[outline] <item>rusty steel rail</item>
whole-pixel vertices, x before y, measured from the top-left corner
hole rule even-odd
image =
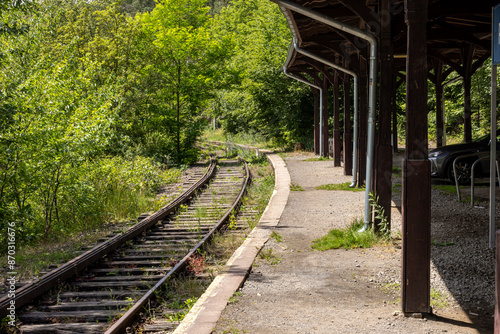
[[[183,271],[187,267],[188,259],[204,246],[207,241],[211,239],[215,232],[219,231],[227,222],[229,220],[231,213],[238,209],[247,187],[250,182],[250,174],[248,165],[245,161],[245,178],[242,183],[242,187],[238,196],[222,218],[218,222],[205,236],[196,246],[192,248],[186,256],[181,260],[153,287],[121,317],[104,333],[107,334],[112,334],[125,333],[127,327],[131,325],[136,319],[138,314],[143,310],[147,303],[155,297],[155,292],[163,286],[169,278]]]
[[[202,187],[211,179],[214,174],[216,165],[216,157],[210,157],[210,161],[207,170],[202,177],[197,182],[175,199],[153,214],[149,216],[123,233],[115,236],[101,243],[70,261],[51,271],[43,276],[36,282],[28,284],[20,288],[15,291],[15,301],[16,309],[20,308],[41,295],[62,281],[74,275],[79,271],[87,267],[100,259],[105,255],[116,249],[128,241],[136,237],[154,225],[159,221],[164,218],[188,200]],[[0,299],[0,319],[8,315],[7,307],[9,306],[12,299],[7,295]]]

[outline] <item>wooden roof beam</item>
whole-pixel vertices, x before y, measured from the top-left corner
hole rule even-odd
[[[379,28],[379,24],[380,16],[365,5],[362,1],[356,0],[338,0],[338,2],[343,4],[347,8],[349,9],[364,21],[367,25],[376,30]]]
[[[434,51],[430,51],[429,50],[428,55],[442,61],[447,65],[454,69],[456,72],[462,76],[464,76],[465,73],[463,67],[459,64],[439,53]]]

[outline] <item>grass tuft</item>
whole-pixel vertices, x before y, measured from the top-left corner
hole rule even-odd
[[[441,291],[434,288],[431,288],[430,299],[430,303],[433,308],[441,308],[439,309],[445,308],[450,306],[450,303],[446,295],[446,294]]]
[[[273,231],[270,236],[272,238],[277,242],[282,242],[282,236],[278,233],[275,231]]]
[[[397,177],[401,177],[402,175],[402,169],[398,167],[393,166],[392,169],[393,176]]]
[[[379,242],[379,238],[374,232],[372,228],[364,232],[358,232],[363,226],[363,222],[360,220],[354,220],[349,226],[343,229],[336,229],[332,230],[326,235],[313,241],[312,249],[319,250],[337,249],[342,248],[346,249],[365,248],[369,248],[378,243]]]
[[[327,161],[334,160],[327,157],[316,157],[314,158],[310,158],[302,160],[305,161]]]
[[[304,189],[299,185],[295,183],[290,183],[290,190],[293,191],[304,191]]]
[[[337,190],[352,191],[356,192],[357,191],[365,191],[365,188],[360,188],[356,187],[352,188],[349,187],[350,183],[348,182],[344,182],[346,183],[336,184],[328,184],[315,187],[316,190]]]
[[[457,191],[456,190],[456,186],[454,185],[432,185],[432,188],[436,189],[448,194],[455,195],[456,195]],[[462,188],[464,187],[459,187]]]

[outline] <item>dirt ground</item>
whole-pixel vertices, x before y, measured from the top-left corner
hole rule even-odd
[[[281,243],[271,238],[254,264],[253,270],[243,287],[230,302],[219,321],[214,333],[444,333],[489,333],[493,332],[494,283],[493,252],[489,250],[484,230],[484,215],[487,210],[473,209],[466,203],[457,202],[455,196],[433,190],[432,267],[431,277],[433,314],[423,318],[402,316],[400,302],[400,247],[396,245],[367,249],[316,251],[311,250],[312,241],[326,234],[330,229],[344,227],[354,219],[363,217],[364,192],[314,190],[317,185],[352,181],[352,177],[344,176],[341,168],[333,166],[332,161],[304,161],[312,154],[289,154],[285,159],[293,183],[301,186],[305,191],[292,191],[276,232],[282,237]],[[394,186],[394,204],[392,212],[393,232],[397,235],[401,225],[400,200],[400,187]],[[397,156],[394,163],[400,165],[401,156]],[[454,225],[450,230],[450,220]]]

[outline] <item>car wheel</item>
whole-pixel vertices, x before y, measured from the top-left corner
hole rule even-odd
[[[460,160],[456,163],[457,175],[457,180],[459,185],[463,185],[470,184],[471,178],[471,169],[473,162],[474,161],[466,160]],[[448,168],[448,176],[450,180],[454,185],[455,183],[454,172],[453,167],[453,163],[450,163],[450,165]]]

